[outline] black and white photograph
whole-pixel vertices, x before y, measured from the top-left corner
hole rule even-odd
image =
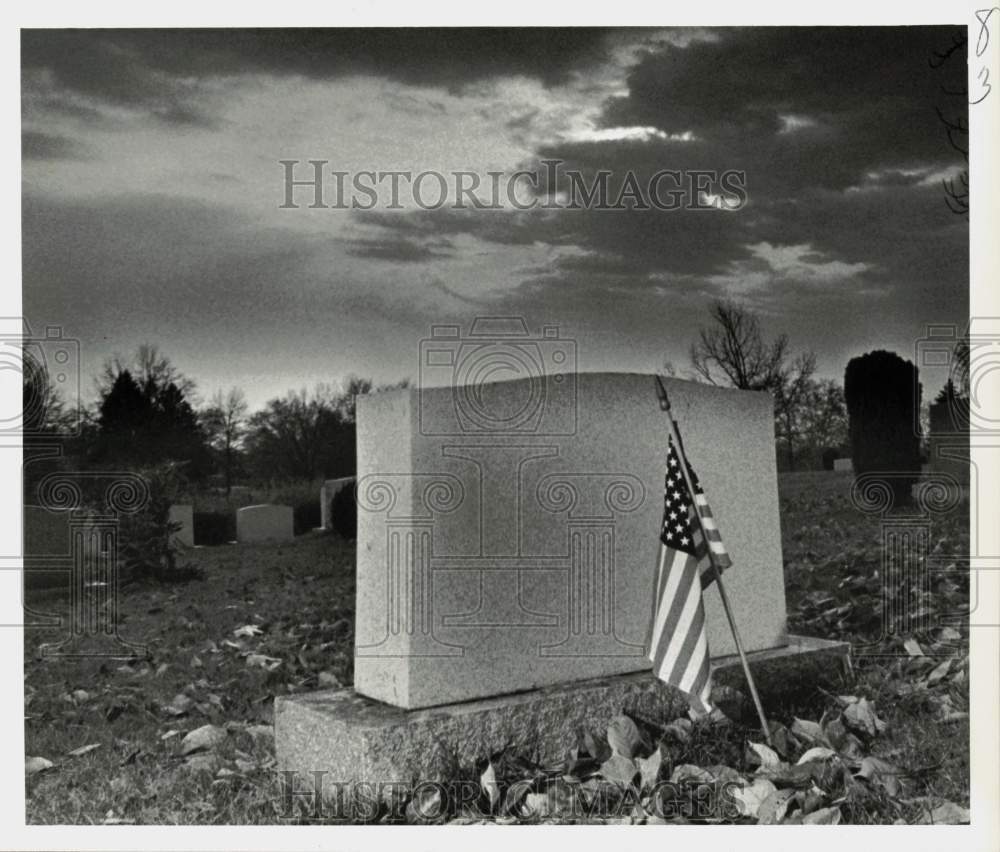
[[[142,25],[80,10],[10,25],[10,299],[3,312],[6,636],[8,813],[22,848],[363,848],[372,843],[709,845],[766,842],[748,826],[826,826],[808,835],[767,834],[769,847],[845,843],[840,826],[892,826],[879,837],[916,848],[998,848],[997,704],[1000,538],[995,528],[1000,340],[996,245],[1000,8],[955,6],[809,19],[809,10],[709,10],[576,13],[565,5],[480,21],[439,10],[323,11],[311,25],[176,16]],[[185,826],[234,832],[176,835]]]

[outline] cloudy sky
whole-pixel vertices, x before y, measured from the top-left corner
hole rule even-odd
[[[24,313],[35,329],[57,323],[80,341],[84,376],[95,373],[104,357],[153,341],[198,383],[203,398],[219,387],[242,386],[255,406],[282,392],[355,373],[386,381],[418,374],[419,342],[435,323],[469,324],[476,315],[522,315],[533,333],[550,324],[577,341],[580,369],[653,370],[669,358],[680,367],[713,298],[733,298],[758,311],[769,333],[787,332],[795,349],[815,349],[821,374],[841,378],[847,358],[879,346],[910,355],[928,323],[964,323],[968,316],[968,226],[946,208],[940,181],[963,167],[934,111],[962,110],[965,63],[955,59],[934,71],[928,59],[951,46],[957,27],[679,30],[24,31],[22,39]],[[745,171],[747,202],[740,210],[419,209],[409,200],[392,209],[331,209],[283,209],[285,160],[324,159],[337,171],[460,171],[513,173],[555,158],[588,177],[607,169],[614,188],[630,170],[642,180],[661,170]]]

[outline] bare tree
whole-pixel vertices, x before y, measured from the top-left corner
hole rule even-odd
[[[803,442],[810,399],[814,389],[813,375],[816,361],[815,354],[810,351],[798,355],[790,366],[780,368],[780,378],[774,388],[776,439],[784,444],[789,471],[795,468],[797,451]]]
[[[101,373],[96,379],[99,396],[104,396],[120,374],[127,370],[136,381],[140,388],[152,398],[164,391],[172,384],[190,401],[194,400],[196,383],[178,370],[167,356],[161,353],[156,345],[148,343],[140,344],[130,358],[124,358],[118,353],[105,361]]]
[[[222,457],[227,497],[230,493],[236,451],[245,432],[246,418],[248,407],[244,393],[241,389],[234,387],[227,392],[217,390],[209,407],[201,414],[201,420],[212,446]]]
[[[790,360],[787,336],[781,335],[770,341],[765,340],[757,317],[750,311],[731,302],[716,301],[709,309],[713,324],[700,330],[698,340],[691,348],[690,355],[694,378],[716,385],[725,385],[748,390],[765,390],[773,393],[776,439],[784,448],[789,469],[793,469],[802,450],[808,442],[807,430],[810,403],[816,399],[816,383],[812,378],[816,368],[816,356],[811,350],[801,353]]]
[[[764,341],[757,318],[753,313],[731,302],[715,301],[709,310],[714,324],[699,331],[699,340],[691,346],[690,357],[695,375],[702,380],[715,385],[730,385],[740,389],[773,391],[780,385],[788,348],[787,336],[781,335],[769,343]]]
[[[948,142],[951,148],[963,157],[967,167],[955,177],[942,180],[946,204],[955,215],[967,216],[969,212],[969,177],[968,164],[969,158],[968,121],[967,117],[969,88],[965,85],[950,87],[942,85],[941,92],[946,96],[962,100],[962,113],[948,115],[939,107],[935,107],[938,118],[945,128]],[[934,52],[929,61],[930,67],[935,70],[941,69],[948,65],[946,71],[953,71],[957,66],[961,79],[965,79],[967,36],[963,34],[955,34],[950,48]]]

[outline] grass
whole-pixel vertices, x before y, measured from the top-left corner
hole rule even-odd
[[[60,638],[50,630],[31,630],[26,637],[26,754],[49,758],[56,766],[27,780],[27,818],[32,823],[81,824],[121,821],[150,824],[222,824],[276,822],[281,799],[273,766],[273,741],[268,734],[274,695],[318,688],[320,671],[351,683],[354,597],[354,548],[336,537],[313,534],[286,545],[234,546],[193,550],[193,558],[204,571],[204,579],[170,586],[144,585],[127,588],[120,598],[119,629],[123,639],[148,646],[147,658],[128,664],[112,659],[36,659],[38,645]],[[179,757],[182,734],[209,723],[230,729],[216,766],[193,767]],[[173,716],[164,709],[181,693],[194,702],[186,716]],[[274,671],[247,663],[248,651],[282,660]],[[66,602],[50,595],[35,601],[35,606],[57,614]],[[238,637],[234,631],[249,624],[261,628],[261,635]],[[78,757],[67,756],[70,751],[95,742],[100,747]],[[88,693],[82,701],[72,698],[78,689]],[[235,772],[217,779],[219,768]]]
[[[61,638],[52,628],[26,630],[25,689],[26,756],[48,758],[55,766],[26,779],[27,818],[30,823],[261,824],[282,822],[282,801],[270,731],[274,696],[352,681],[354,594],[354,546],[334,536],[312,533],[289,544],[203,548],[188,552],[203,578],[172,585],[135,584],[122,591],[119,618],[120,636],[148,647],[147,657],[127,663],[111,659],[37,659],[38,646]],[[941,657],[909,658],[898,636],[881,637],[880,519],[859,512],[849,501],[850,475],[792,474],[780,476],[783,545],[790,626],[797,632],[864,641],[871,652],[858,658],[856,683],[846,684],[833,672],[819,672],[767,687],[766,699],[773,718],[789,725],[795,717],[815,719],[836,706],[835,695],[848,691],[873,700],[888,729],[873,744],[873,752],[905,769],[904,792],[892,799],[877,795],[845,804],[845,822],[914,821],[929,801],[950,800],[967,806],[969,740],[967,679],[961,678],[967,631],[951,650],[942,650],[940,623],[912,634],[927,649],[951,654],[955,669],[932,690],[911,688]],[[723,763],[741,768],[747,739],[758,739],[750,716],[727,730],[692,740],[673,760],[705,766]],[[968,553],[967,503],[931,524],[931,543],[940,555]],[[226,741],[208,757],[185,761],[179,746],[185,734],[209,722],[227,731]],[[931,604],[961,602],[969,587],[947,578],[953,587],[932,588]],[[35,610],[66,614],[66,596],[46,592],[31,601]],[[956,715],[940,722],[943,695]],[[74,757],[68,753],[90,744],[98,747]]]

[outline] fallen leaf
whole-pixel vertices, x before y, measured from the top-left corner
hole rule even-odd
[[[970,811],[950,801],[946,801],[932,809],[929,813],[925,811],[917,822],[921,824],[940,824],[949,825],[968,824],[970,820]]]
[[[246,659],[246,664],[251,667],[259,667],[267,669],[269,671],[273,671],[281,665],[281,659],[261,654],[249,654]]]
[[[84,703],[90,699],[90,694],[84,690],[78,689],[73,692],[72,695],[73,700],[78,703]]]
[[[545,793],[534,792],[526,795],[523,804],[525,816],[534,817],[544,817],[548,815],[550,810],[549,796]],[[621,757],[616,754],[615,756]]]
[[[219,761],[218,757],[212,753],[198,752],[187,757],[182,766],[189,771],[198,772],[210,772],[214,771]]]
[[[212,749],[226,739],[227,735],[225,730],[214,725],[207,724],[188,733],[181,742],[181,755],[188,755],[195,751]]]
[[[797,762],[797,766],[811,761],[820,760],[826,760],[836,756],[837,752],[832,749],[824,747],[812,747],[805,752]]]
[[[583,735],[583,745],[589,755],[599,763],[603,762],[609,758],[613,752],[610,747],[604,739],[586,730]]]
[[[830,743],[822,727],[817,723],[812,721],[795,718],[791,727],[791,733],[798,738],[812,744],[817,744],[829,747]]]
[[[916,639],[910,637],[903,641],[904,647],[911,657],[920,657],[925,655],[919,643]]]
[[[500,800],[500,789],[496,777],[495,769],[491,761],[479,778],[481,787],[486,794],[490,804],[490,813],[495,812]]]
[[[952,659],[948,658],[934,668],[926,677],[925,682],[928,686],[933,686],[943,679],[947,675],[951,668],[952,664]]]
[[[761,767],[766,768],[779,765],[782,761],[776,752],[767,745],[753,742],[747,742],[749,748],[753,753]]]
[[[237,637],[251,637],[262,634],[263,632],[261,628],[255,625],[249,624],[233,629],[233,635]]]
[[[763,825],[777,824],[783,821],[787,813],[790,804],[796,792],[790,789],[775,789],[760,805],[757,812],[758,824]]]
[[[757,774],[770,780],[779,788],[790,788],[805,789],[812,785],[815,777],[815,764],[809,763],[793,766],[783,763],[769,767],[761,767],[757,770]]]
[[[613,752],[630,759],[635,757],[642,744],[642,736],[633,720],[624,715],[617,715],[609,724],[607,730],[607,741]]]
[[[730,793],[741,816],[757,818],[760,807],[777,789],[771,781],[765,778],[755,778],[752,783],[731,788]]]
[[[44,757],[28,757],[25,762],[25,774],[29,777],[41,772],[51,769],[55,765]]]
[[[194,702],[190,697],[183,693],[177,693],[169,704],[163,706],[163,712],[172,716],[180,716],[186,714],[190,709]]]
[[[79,747],[67,753],[67,756],[76,757],[84,755],[96,749],[100,748],[101,743],[93,743]]]
[[[874,737],[885,729],[885,724],[876,714],[874,708],[864,697],[849,706],[842,712],[842,717],[846,725],[850,728],[869,737]]]
[[[642,790],[651,789],[656,785],[663,762],[663,756],[659,747],[648,758],[636,758],[639,769]]]
[[[416,787],[413,795],[405,808],[405,814],[408,822],[412,824],[433,824],[442,822],[445,818],[447,809],[443,798],[441,785],[435,784],[431,785],[423,784]]]
[[[621,786],[628,786],[632,783],[638,771],[635,761],[616,751],[612,753],[611,757],[600,765],[600,773],[605,779]]]
[[[715,779],[711,773],[700,767],[689,764],[682,764],[674,769],[669,779],[671,783],[690,782],[710,784],[714,783]]]
[[[880,786],[892,797],[897,797],[901,789],[899,780],[900,770],[892,764],[880,758],[869,756],[862,759],[860,769],[855,773],[855,777],[861,778]]]
[[[825,807],[817,810],[805,815],[802,819],[803,825],[839,825],[841,820],[841,812],[839,807]]]
[[[334,673],[326,671],[321,671],[318,676],[318,681],[319,685],[331,688],[340,688],[342,684],[339,678]]]
[[[251,725],[246,728],[246,732],[252,736],[255,740],[260,737],[273,739],[274,735],[273,727],[268,725]]]

